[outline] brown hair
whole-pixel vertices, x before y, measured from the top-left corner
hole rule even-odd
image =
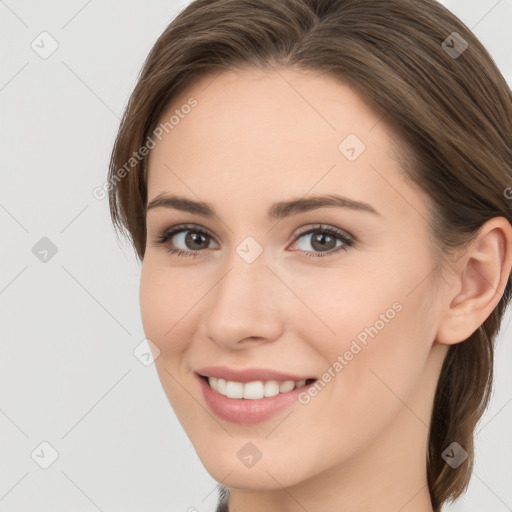
[[[147,199],[145,158],[135,162],[127,172],[125,163],[146,143],[172,99],[200,76],[248,66],[268,67],[275,64],[328,74],[351,86],[398,136],[398,155],[405,178],[425,191],[432,203],[431,226],[433,249],[443,258],[472,240],[485,222],[494,217],[503,216],[512,224],[511,204],[504,191],[512,184],[512,92],[489,54],[470,29],[448,10],[433,0],[196,0],[180,12],[158,39],[147,58],[125,111],[112,152],[109,173],[109,204],[114,227],[126,230],[140,260],[144,257],[146,238],[145,208]],[[504,293],[491,315],[466,341],[450,346],[442,368],[434,401],[426,463],[429,489],[434,510],[438,512],[445,501],[454,500],[467,488],[473,467],[474,449],[474,430],[488,404],[493,381],[494,344],[511,292],[510,275]],[[455,440],[468,452],[468,460],[455,470],[442,459],[442,453]],[[119,177],[122,165],[126,173]]]

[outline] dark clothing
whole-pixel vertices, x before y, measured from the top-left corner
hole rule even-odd
[[[228,506],[229,498],[229,489],[226,487],[221,485],[220,487],[219,494],[219,501],[216,508],[215,512],[229,512],[229,504]]]

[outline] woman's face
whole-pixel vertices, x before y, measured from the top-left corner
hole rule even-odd
[[[146,336],[158,347],[155,364],[164,389],[177,416],[209,473],[229,487],[252,489],[281,489],[349,468],[354,479],[365,463],[385,469],[404,461],[424,471],[426,442],[432,401],[446,346],[434,342],[441,310],[435,288],[433,251],[429,244],[427,198],[402,179],[392,150],[393,134],[350,88],[330,78],[289,69],[273,72],[250,69],[202,78],[174,101],[161,120],[177,115],[149,155],[148,202],[170,195],[208,204],[215,214],[206,215],[198,209],[187,211],[161,202],[147,210],[147,242],[140,284],[141,315]],[[318,380],[315,385],[284,394],[287,405],[275,411],[268,404],[282,399],[221,398],[213,389],[221,411],[214,412],[203,394],[205,383],[196,372],[213,365],[238,370],[250,368],[272,370]],[[344,196],[346,202],[317,203],[311,199],[322,196]],[[164,243],[156,243],[168,230],[187,223]],[[244,413],[227,410],[242,401],[252,409]],[[239,385],[227,384],[231,393],[244,389]],[[280,204],[298,200],[294,207]],[[272,394],[273,383],[263,385]]]

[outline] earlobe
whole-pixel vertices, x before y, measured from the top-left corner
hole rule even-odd
[[[447,305],[442,317],[436,338],[439,343],[451,345],[465,340],[474,333],[483,322],[487,319],[501,299],[511,272],[512,262],[512,225],[503,217],[495,217],[484,224],[479,231],[478,235],[458,262],[456,271],[457,277],[449,290],[451,295],[447,295]]]

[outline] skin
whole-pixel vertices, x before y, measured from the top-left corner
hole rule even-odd
[[[288,68],[263,71],[250,68],[202,78],[175,99],[161,118],[166,119],[192,96],[199,104],[159,141],[149,156],[148,201],[165,192],[211,203],[218,214],[213,218],[162,207],[147,211],[147,242],[140,283],[141,314],[145,333],[159,350],[155,364],[167,397],[209,474],[231,489],[230,512],[329,511],[432,512],[425,467],[429,423],[435,389],[448,346],[468,338],[493,310],[502,295],[511,266],[512,228],[504,218],[491,219],[482,229],[474,244],[448,268],[443,280],[433,272],[436,262],[428,236],[428,197],[402,179],[392,147],[394,133],[349,87],[329,77]],[[402,308],[307,405],[297,403],[264,422],[247,426],[218,419],[206,406],[193,371],[207,365],[218,364],[241,368],[256,366],[321,377],[365,327],[373,326],[397,302]],[[338,207],[325,207],[275,221],[265,217],[271,203],[310,195],[334,193],[371,204],[381,215]],[[321,224],[341,230],[355,238],[355,245],[325,257],[311,234],[298,237],[297,230]],[[154,243],[166,228],[188,222],[213,234],[202,243],[199,257],[182,257],[166,252],[172,245],[187,252],[198,248],[183,240],[193,229],[174,236],[167,246]],[[355,161],[349,161],[337,147],[351,132],[364,142],[366,149]],[[250,264],[238,255],[236,247],[250,235],[264,251]],[[263,457],[249,469],[236,456],[247,442],[253,442]],[[331,241],[325,251],[344,244]]]

